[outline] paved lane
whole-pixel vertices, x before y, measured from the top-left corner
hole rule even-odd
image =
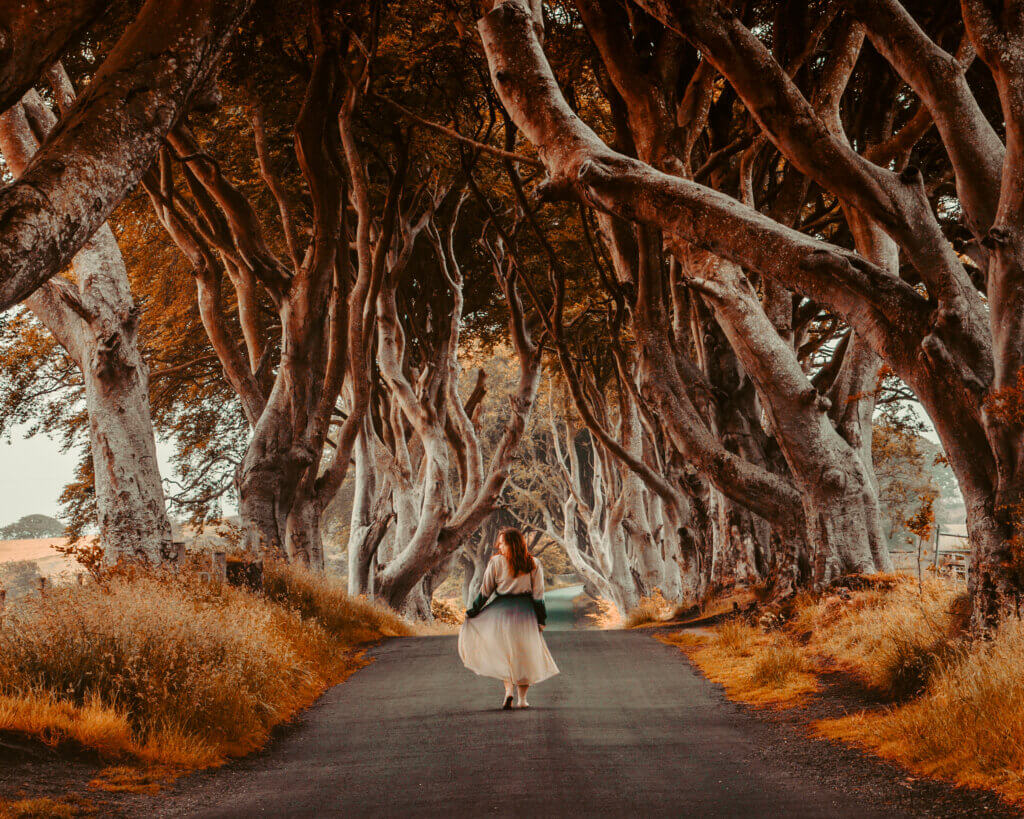
[[[721,698],[715,688],[694,673],[678,652],[640,633],[620,631],[563,631],[548,634],[549,645],[563,673],[531,691],[532,710],[501,712],[501,684],[465,672],[457,657],[454,637],[395,639],[374,650],[376,661],[330,692],[266,752],[218,771],[186,779],[159,800],[157,815],[222,817],[389,816],[645,816],[901,816],[851,792],[821,784],[812,771],[778,761],[778,749],[758,748],[751,717]]]
[[[547,621],[546,632],[570,630],[576,628],[575,600],[584,590],[583,584],[546,591],[545,602],[547,612]]]

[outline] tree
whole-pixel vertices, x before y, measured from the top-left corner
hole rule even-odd
[[[744,302],[735,271],[742,268],[774,281],[833,311],[911,387],[932,419],[967,500],[975,570],[972,582],[975,625],[983,627],[1018,608],[1021,592],[1015,547],[1020,522],[1018,453],[1022,437],[1013,412],[992,411],[1014,401],[1020,334],[1011,331],[1019,314],[1009,293],[1017,276],[1015,152],[1005,149],[983,110],[984,94],[968,84],[962,67],[895,1],[854,4],[861,27],[835,24],[843,65],[835,67],[839,81],[822,87],[833,100],[841,97],[862,46],[861,31],[918,97],[937,128],[944,157],[957,182],[957,199],[982,263],[982,276],[973,276],[943,231],[922,172],[906,162],[922,133],[916,122],[908,134],[896,128],[903,111],[892,110],[888,120],[893,131],[863,153],[835,128],[834,106],[816,108],[782,64],[739,17],[711,0],[697,3],[640,2],[631,25],[657,25],[699,50],[704,72],[720,72],[754,123],[784,159],[846,211],[861,253],[806,235],[673,168],[662,166],[656,149],[637,159],[611,149],[564,104],[538,39],[533,15],[523,2],[499,3],[478,22],[495,87],[512,118],[538,150],[549,172],[548,192],[573,196],[626,220],[663,231],[667,242],[681,241],[726,262],[690,282],[738,329],[738,318],[758,313],[727,314]],[[1010,58],[1020,46],[1019,19],[1000,26],[984,3],[964,2],[965,35],[994,74],[1009,140],[1019,125],[1013,94],[1020,62]],[[866,493],[870,481],[838,447],[846,466],[837,473],[819,471],[820,487],[798,481],[822,512],[834,512],[820,494]],[[879,265],[894,254],[871,252],[867,242],[894,242],[910,263],[907,270]],[[761,478],[763,492],[738,500],[770,501],[758,511],[772,517],[771,499],[792,496]],[[978,286],[987,280],[988,295],[1005,294],[998,309],[986,310]],[[757,476],[734,469],[735,483],[757,486]],[[774,417],[808,416],[790,401]],[[815,546],[823,527],[810,515],[808,531]],[[781,358],[764,375],[785,379]],[[884,141],[890,135],[907,146],[894,152]],[[784,15],[773,21],[781,43],[786,21]],[[778,347],[768,332],[753,335],[761,343]],[[789,443],[811,443],[807,427]],[[812,49],[822,32],[814,31],[801,47]],[[836,437],[822,426],[817,434],[837,445]],[[791,450],[786,462],[797,473],[797,459]],[[718,453],[720,465],[728,468],[731,458]],[[902,170],[887,167],[895,155]],[[838,520],[854,522],[845,511]]]
[[[0,70],[0,111],[4,111],[18,102],[33,86],[42,73],[54,63],[81,32],[111,4],[102,0],[46,0],[48,2],[7,4],[0,10],[0,26],[5,36],[5,54]]]
[[[410,355],[405,327],[399,317],[396,298],[400,279],[390,272],[377,301],[378,365],[389,396],[390,411],[381,416],[381,436],[369,425],[366,430],[377,462],[376,474],[388,474],[395,527],[386,549],[378,555],[374,591],[394,606],[403,605],[417,584],[447,564],[464,542],[497,507],[512,459],[527,425],[539,385],[541,373],[540,349],[533,340],[517,289],[517,273],[502,246],[486,243],[494,275],[504,292],[509,308],[509,333],[519,366],[519,379],[508,399],[512,410],[486,467],[478,429],[472,417],[482,395],[475,391],[465,404],[458,391],[465,280],[456,249],[455,233],[462,202],[460,198],[444,234],[428,219],[422,220],[437,258],[438,278],[448,293],[429,292],[430,307],[418,329],[418,356]],[[403,245],[411,255],[414,228],[406,219],[401,232],[409,237]],[[456,457],[458,489],[450,485],[450,450]],[[417,605],[423,615],[429,610],[429,593]]]
[[[39,514],[32,514],[20,518],[15,522],[0,528],[0,538],[7,540],[16,539],[33,539],[59,537],[63,534],[63,527],[58,520],[48,516]]]
[[[0,216],[7,228],[0,232],[0,307],[6,308],[26,297],[68,264],[145,172],[168,132],[185,112],[195,96],[210,90],[219,58],[249,6],[248,0],[188,2],[149,0],[52,135],[15,183],[0,191]],[[32,84],[46,64],[34,59],[15,65],[20,71],[10,85],[16,89]],[[65,18],[64,43],[86,20],[90,4],[83,4],[87,14],[75,13]],[[37,4],[24,4],[16,20],[33,17]]]
[[[121,251],[110,227],[104,223],[72,261],[73,282],[59,277],[47,281],[26,300],[26,305],[74,361],[81,374],[85,398],[100,539],[110,564],[129,559],[154,565],[173,557],[171,532],[157,463],[155,438],[150,415],[148,370],[137,343],[139,312],[134,304]],[[34,89],[0,117],[0,150],[9,169],[20,178],[40,145],[59,124],[54,114]],[[75,95],[59,63],[54,72],[55,94],[66,112],[71,106]]]
[[[288,255],[286,263],[268,245],[254,207],[183,124],[171,134],[159,168],[143,180],[157,216],[192,265],[204,327],[253,432],[235,476],[247,549],[324,566],[318,519],[343,479],[368,400],[367,364],[372,328],[369,310],[380,288],[405,175],[402,156],[384,207],[381,228],[375,237],[368,181],[352,125],[370,63],[360,36],[375,33],[345,27],[328,4],[313,4],[309,24],[313,62],[294,129],[295,156],[310,197],[311,240],[301,253],[289,202],[271,162],[260,112],[254,112],[253,129],[261,175],[277,202]],[[322,474],[319,465],[339,395],[346,377],[354,398],[334,444],[334,455]],[[276,374],[267,366],[276,346],[264,335],[259,291],[264,290],[276,314],[280,343]],[[235,291],[243,345],[229,334],[220,287],[225,272]],[[174,162],[180,163],[191,201],[175,190]],[[356,221],[354,240],[347,231],[346,191],[350,194]],[[353,274],[350,248],[354,248],[357,264]]]

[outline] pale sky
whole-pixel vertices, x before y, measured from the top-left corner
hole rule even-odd
[[[74,475],[78,455],[74,452],[61,452],[59,446],[44,435],[26,438],[24,428],[15,428],[11,433],[11,443],[0,442],[0,525],[5,526],[23,516],[35,514],[57,516],[60,506],[57,501],[64,486]]]
[[[61,452],[59,444],[41,434],[29,439],[24,438],[25,427],[12,429],[10,445],[0,439],[0,526],[7,525],[28,514],[42,514],[57,517],[60,510],[58,499],[65,485],[73,478],[78,456],[77,451]],[[158,442],[157,449],[162,475],[170,474],[169,458],[172,446]]]

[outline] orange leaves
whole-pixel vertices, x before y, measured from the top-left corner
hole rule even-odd
[[[1006,386],[992,391],[985,399],[984,408],[989,417],[1007,426],[1021,426],[1024,422],[1024,367],[1017,371],[1015,383]]]

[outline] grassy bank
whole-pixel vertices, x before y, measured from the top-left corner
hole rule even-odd
[[[736,619],[715,627],[708,634],[674,633],[660,638],[683,649],[708,678],[723,685],[729,697],[759,706],[794,707],[829,694],[822,675],[838,672],[854,677],[878,701],[849,716],[814,721],[810,729],[818,735],[854,744],[920,773],[967,785],[992,788],[1010,800],[1024,805],[1024,624],[1009,621],[988,640],[969,640],[965,632],[967,608],[958,588],[946,582],[891,576],[874,581],[866,588],[818,596],[802,595],[754,625]]]
[[[388,610],[351,597],[325,579],[295,568],[268,567],[265,596],[234,588],[205,585],[175,577],[113,578],[100,584],[52,589],[41,599],[25,600],[10,608],[0,628],[0,731],[11,731],[53,744],[71,742],[113,758],[122,758],[186,769],[213,766],[263,746],[275,726],[286,721],[363,664],[360,645],[383,637],[410,634],[413,627]]]

